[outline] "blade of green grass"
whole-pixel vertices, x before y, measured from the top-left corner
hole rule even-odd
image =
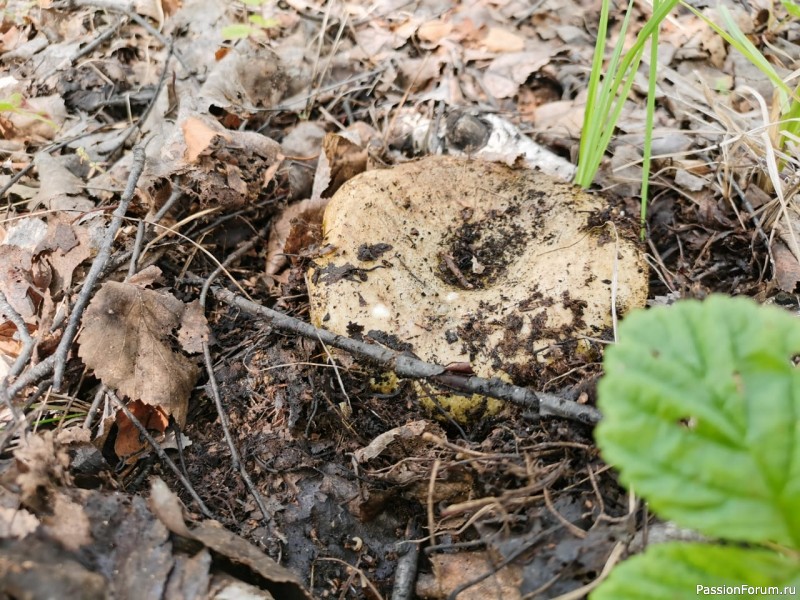
[[[682,5],[692,11],[696,16],[702,20],[721,37],[744,56],[766,76],[788,97],[794,96],[792,91],[781,78],[763,54],[756,48],[739,27],[728,10],[723,4],[719,6],[720,14],[728,30],[721,27],[715,23],[700,11],[683,0],[680,0]]]
[[[578,185],[589,187],[599,167],[621,112],[624,101],[629,93],[647,41],[660,26],[661,22],[667,17],[679,0],[663,0],[655,4],[652,16],[640,31],[632,47],[623,53],[624,37],[632,12],[632,2],[628,6],[619,37],[601,85],[597,88],[600,76],[597,72],[599,68],[598,53],[605,49],[605,39],[599,39],[593,61],[593,69],[590,79],[590,96],[587,100],[578,169],[575,180]],[[605,0],[600,14],[602,21],[599,31],[606,32],[608,14]]]
[[[615,82],[624,46],[625,37],[633,9],[633,0],[629,0],[625,15],[616,44],[598,91],[596,84],[589,92],[592,103],[592,108],[590,113],[588,99],[585,114],[585,123],[588,118],[588,127],[584,126],[587,137],[585,160],[579,155],[579,165],[576,180],[583,187],[589,187],[599,166],[607,143],[603,145],[603,139],[606,129],[606,120],[611,111],[611,107],[619,88],[619,82]],[[605,52],[609,0],[603,0],[603,8],[601,8],[601,28],[603,37],[598,30],[598,43],[593,61],[593,69],[591,77],[599,80],[602,73],[602,59]],[[598,62],[598,46],[600,49]],[[613,131],[613,125],[609,128]],[[594,107],[596,101],[598,106]]]
[[[598,130],[597,126],[591,127],[587,125],[595,113],[595,102],[598,97],[598,88],[601,78],[606,39],[610,0],[602,0],[600,20],[590,75],[584,118],[583,133],[580,140],[578,168],[576,174],[576,181],[585,188],[589,186],[579,183],[585,179],[585,172],[588,168],[588,149],[595,146],[595,140]]]
[[[723,4],[719,6],[720,14],[725,25],[724,29],[712,21],[700,11],[681,0],[681,3],[689,9],[734,48],[738,51],[763,73],[776,87],[779,91],[781,99],[781,113],[785,131],[796,136],[800,131],[800,97],[798,93],[800,87],[793,90],[786,84],[767,59],[746,36],[728,10]],[[783,148],[790,136],[782,134],[777,141],[779,148]]]
[[[644,241],[646,229],[646,217],[649,199],[649,179],[651,160],[651,151],[654,120],[658,62],[658,44],[659,30],[655,29],[651,37],[650,59],[648,85],[648,91],[646,107],[646,118],[643,147],[642,180],[640,212],[640,236]],[[655,11],[661,0],[653,0]]]

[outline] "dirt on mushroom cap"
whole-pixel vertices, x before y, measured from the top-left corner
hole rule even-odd
[[[506,377],[520,385],[537,385],[538,366],[548,361],[548,349],[563,342],[607,336],[612,323],[612,285],[615,289],[617,313],[645,304],[647,292],[647,266],[636,242],[621,235],[607,221],[605,200],[541,173],[510,168],[500,164],[445,157],[431,157],[389,169],[366,172],[346,183],[329,202],[323,222],[324,243],[333,250],[315,261],[308,274],[313,324],[346,335],[370,338],[395,349],[411,351],[423,360],[443,364],[470,362],[476,375]],[[579,352],[580,341],[569,348]]]

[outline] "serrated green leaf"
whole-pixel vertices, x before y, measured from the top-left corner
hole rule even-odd
[[[726,597],[773,598],[780,596],[795,597],[800,589],[800,562],[771,551],[696,543],[676,543],[653,545],[643,554],[630,558],[616,567],[607,579],[590,596],[590,600],[670,600],[708,596]]]
[[[605,416],[596,429],[596,439],[606,460],[618,468],[624,483],[646,498],[657,514],[714,537],[755,542],[771,541],[800,549],[800,372],[792,360],[800,351],[800,321],[779,308],[761,307],[748,300],[714,296],[704,302],[688,301],[628,315],[619,329],[619,343],[607,350],[604,362],[606,374],[599,384],[599,407]]]
[[[226,26],[222,30],[222,35],[224,39],[241,39],[249,36],[257,31],[253,26],[243,23]]]

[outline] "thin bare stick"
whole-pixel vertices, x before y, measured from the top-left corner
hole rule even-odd
[[[441,462],[437,457],[433,464],[429,481],[427,500],[427,511],[428,527],[429,531],[428,536],[429,542],[432,546],[436,544],[435,533],[436,529],[435,520],[434,501],[433,501],[435,490],[436,479]]]
[[[114,213],[101,247],[86,277],[82,289],[74,306],[61,340],[55,353],[54,378],[54,391],[60,391],[62,385],[68,354],[71,348],[83,314],[90,300],[93,289],[111,256],[112,248],[116,235],[122,224],[129,205],[134,196],[138,180],[143,171],[146,157],[143,145],[133,148],[133,162],[126,187],[120,199],[120,203]]]
[[[131,20],[137,23],[160,42],[165,47],[170,47],[170,41],[159,31],[132,9],[131,3],[123,2],[116,2],[112,0],[71,0],[65,3],[67,6],[90,7],[126,15]],[[193,74],[193,70],[182,56],[176,52],[175,55],[188,74]]]
[[[558,596],[553,600],[579,600],[587,597],[590,592],[599,585],[602,581],[608,577],[612,569],[621,558],[625,549],[625,544],[622,542],[617,542],[609,556],[599,576],[591,582],[579,588]]]
[[[108,389],[108,393],[113,402],[119,407],[131,422],[138,430],[140,434],[151,446],[159,458],[170,468],[181,483],[194,500],[203,514],[209,518],[216,518],[211,511],[210,511],[189,482],[177,466],[158,443],[150,434],[145,427],[116,395],[113,390]]]
[[[405,535],[406,539],[396,544],[398,557],[394,575],[394,582],[392,591],[391,600],[411,600],[414,596],[419,555],[419,545],[413,540],[420,536],[421,532],[415,520],[411,519],[407,525]]]
[[[4,293],[0,290],[0,314],[4,315],[15,325],[20,339],[23,343],[23,348],[14,363],[10,368],[7,375],[2,382],[2,388],[7,388],[7,383],[11,377],[15,377],[21,373],[28,361],[33,351],[35,340],[31,337],[26,324],[22,317],[9,303]]]
[[[103,383],[98,390],[95,396],[85,419],[83,426],[86,429],[90,429],[100,405],[108,390],[107,386]]]
[[[229,419],[223,406],[216,379],[210,350],[207,342],[203,340],[202,347],[206,370],[208,375],[213,398],[225,439],[231,454],[231,458],[234,468],[239,472],[242,479],[262,514],[262,519],[268,519],[268,511],[261,495],[249,475],[244,464],[241,460],[239,453],[230,430]],[[264,227],[256,236],[244,243],[226,258],[207,278],[202,288],[199,300],[200,305],[204,308],[208,291],[215,278],[229,266],[251,249],[268,233],[270,227]]]
[[[135,132],[141,128],[148,118],[160,95],[168,75],[170,62],[174,52],[174,44],[171,39],[168,44],[168,53],[164,63],[162,72],[151,99],[147,106],[135,123],[128,127],[126,131],[119,140],[115,148],[110,151],[108,155],[109,159],[113,159],[117,157],[127,142]]]
[[[227,444],[231,453],[231,458],[234,468],[239,472],[242,479],[262,514],[262,519],[268,520],[268,513],[264,501],[249,475],[244,464],[241,460],[233,438],[230,432],[230,426],[227,414],[224,409],[214,373],[212,360],[207,342],[203,341],[202,345],[206,368],[211,386],[212,394],[222,427]]]
[[[26,387],[41,380],[50,375],[53,371],[56,356],[52,355],[26,371],[15,380],[14,383],[9,385],[6,391],[9,398],[13,399],[17,393]]]
[[[338,563],[353,571],[360,576],[361,580],[372,592],[378,600],[383,600],[383,597],[373,583],[367,577],[363,570],[340,559],[332,557],[323,557],[316,560]]]
[[[0,454],[3,454],[8,446],[14,438],[21,431],[27,431],[29,423],[26,416],[22,416],[20,420],[12,424],[5,432],[5,434],[0,442]],[[38,389],[28,397],[21,411],[22,415],[26,415],[26,413],[40,397],[48,391],[52,382],[51,380],[47,379],[39,385]]]
[[[119,29],[123,23],[123,19],[118,19],[98,35],[94,39],[81,49],[74,54],[70,59],[70,63],[73,65],[81,58],[92,52],[115,34]]]
[[[565,518],[555,507],[550,496],[549,488],[545,487],[544,486],[543,491],[545,503],[548,509],[555,518],[560,522],[574,535],[580,539],[585,539],[587,535],[587,532]]]
[[[145,234],[146,230],[146,225],[144,221],[140,220],[137,227],[137,232],[133,248],[130,259],[129,268],[126,279],[129,279],[136,274],[136,268]]]
[[[16,360],[9,370],[8,374],[0,380],[0,396],[2,396],[2,401],[9,410],[13,420],[12,430],[16,430],[18,425],[24,421],[23,417],[14,405],[12,401],[13,396],[9,394],[9,382],[11,378],[16,376],[22,371],[30,356],[33,350],[34,342],[27,329],[27,326],[20,314],[10,305],[4,293],[0,290],[0,315],[4,315],[14,324],[23,343],[23,348]]]
[[[514,561],[536,544],[560,528],[560,525],[556,525],[540,532],[524,543],[501,562],[488,571],[473,579],[459,586],[450,592],[446,600],[456,600],[461,593],[494,575]]]
[[[527,408],[542,415],[556,416],[573,420],[589,425],[598,423],[601,415],[596,408],[580,404],[551,393],[535,392],[529,389],[507,383],[497,378],[470,377],[447,371],[446,367],[425,362],[409,354],[398,352],[376,344],[371,344],[317,328],[308,323],[240,297],[226,289],[214,288],[213,293],[218,300],[237,307],[246,313],[268,319],[276,329],[291,332],[313,340],[317,340],[390,369],[402,377],[427,380],[459,392],[482,395],[499,399]]]

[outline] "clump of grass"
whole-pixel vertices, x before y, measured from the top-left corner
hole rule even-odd
[[[633,44],[628,50],[624,50],[625,39],[633,11],[633,0],[629,2],[615,46],[604,74],[603,65],[607,44],[610,0],[603,0],[597,39],[589,83],[585,116],[580,145],[578,168],[575,180],[577,184],[585,188],[590,186],[598,170],[612,136],[642,59],[647,43],[651,42],[649,97],[654,97],[657,63],[655,59],[657,50],[658,31],[662,21],[669,15],[679,0],[654,0],[652,15],[638,34]],[[652,130],[652,114],[649,114],[648,129]]]
[[[775,149],[783,149],[788,142],[800,140],[800,87],[792,89],[783,81],[769,61],[744,34],[725,6],[720,5],[719,10],[724,27],[716,24],[698,10],[681,0],[653,0],[653,12],[628,50],[624,46],[633,8],[633,0],[629,2],[616,43],[604,73],[603,65],[607,47],[610,0],[603,0],[597,39],[590,77],[575,182],[586,189],[592,184],[609,144],[643,57],[646,45],[650,43],[649,74],[643,152],[641,222],[643,236],[646,218],[656,86],[658,33],[662,22],[679,3],[700,18],[729,44],[744,56],[773,82],[778,93],[778,106],[775,112],[779,117],[770,128],[770,138]],[[800,13],[800,8],[788,0],[781,1],[790,14]]]

